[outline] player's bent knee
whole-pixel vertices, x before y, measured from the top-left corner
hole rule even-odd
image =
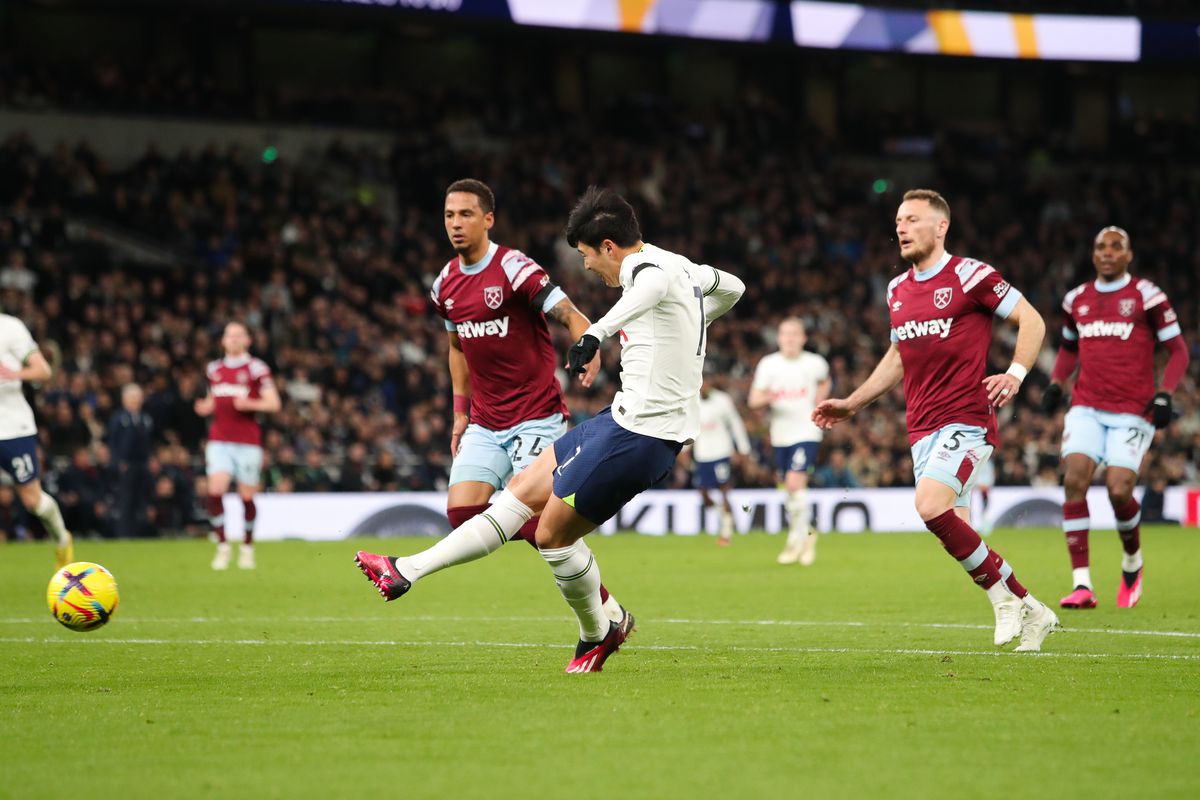
[[[32,513],[40,503],[42,492],[40,481],[36,480],[30,482],[16,487],[17,494],[23,506]]]
[[[915,500],[915,507],[922,520],[927,522],[938,517],[955,507],[956,495],[950,487],[928,478],[923,478],[917,488]]]

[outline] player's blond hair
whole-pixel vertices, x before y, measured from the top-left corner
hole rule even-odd
[[[912,189],[905,192],[903,196],[903,201],[916,200],[924,200],[933,208],[950,221],[951,213],[949,205],[945,198],[935,190],[927,189]]]

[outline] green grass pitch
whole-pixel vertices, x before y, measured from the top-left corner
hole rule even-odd
[[[991,607],[930,535],[823,535],[817,564],[809,568],[777,566],[778,537],[742,536],[724,550],[710,538],[592,537],[605,581],[638,618],[638,631],[599,675],[562,675],[578,631],[543,562],[519,542],[486,560],[432,576],[399,602],[384,604],[351,562],[356,548],[418,550],[421,540],[261,544],[258,571],[210,571],[211,544],[179,541],[79,543],[77,557],[105,564],[121,582],[122,606],[111,624],[94,633],[76,634],[54,623],[43,600],[53,561],[49,545],[0,546],[0,797],[42,798],[81,793],[90,797],[416,798],[975,797],[1196,797],[1200,780],[1200,533],[1158,527],[1144,532],[1148,562],[1144,603],[1130,612],[1114,609],[1120,550],[1114,532],[1093,532],[1093,571],[1102,605],[1097,611],[1060,613],[1068,629],[1049,638],[1043,655],[998,653],[991,645]],[[1068,588],[1067,557],[1060,532],[1003,530],[991,539],[1034,593],[1054,603]]]

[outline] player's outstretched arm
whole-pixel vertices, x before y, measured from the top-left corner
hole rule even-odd
[[[52,374],[52,369],[40,350],[34,350],[27,355],[21,369],[15,370],[0,364],[0,378],[10,380],[18,380],[24,382],[42,382],[48,380]]]
[[[587,331],[591,324],[587,317],[581,313],[569,298],[564,298],[551,308],[547,315],[562,325],[569,331],[572,341],[578,341]],[[584,387],[591,387],[601,366],[600,355],[598,351],[587,365],[580,377],[580,381]]]
[[[704,308],[706,324],[709,324],[726,313],[735,305],[745,292],[745,285],[736,275],[711,267],[706,267],[712,274],[703,281],[708,286],[704,291]]]
[[[813,413],[812,418],[815,424],[824,429],[828,429],[852,416],[865,406],[869,405],[896,386],[902,380],[904,371],[898,348],[893,343],[866,381],[848,397],[843,399],[827,399],[818,404]]]
[[[453,396],[453,420],[451,442],[451,456],[457,458],[460,441],[469,424],[469,412],[471,392],[469,367],[457,331],[447,331],[448,344],[448,357]]]
[[[584,335],[590,335],[601,341],[615,334],[633,320],[644,314],[660,302],[667,295],[669,284],[665,272],[655,264],[638,271],[631,286],[625,290],[622,296],[606,314],[587,329]]]
[[[1027,373],[1033,366],[1040,351],[1046,330],[1045,322],[1040,314],[1023,296],[1007,318],[1018,325],[1018,332],[1013,361],[1005,374],[988,376],[983,382],[988,392],[989,400],[995,408],[1002,408],[1014,400]]]

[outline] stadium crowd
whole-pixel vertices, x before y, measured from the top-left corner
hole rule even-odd
[[[264,483],[267,492],[443,489],[448,475],[450,396],[444,329],[429,307],[427,288],[450,254],[441,225],[441,194],[452,179],[472,175],[490,183],[498,198],[495,240],[522,249],[546,266],[584,312],[596,318],[617,296],[586,275],[561,236],[566,214],[579,190],[592,181],[615,186],[635,201],[650,241],[740,274],[749,288],[738,308],[710,330],[709,359],[722,384],[743,405],[755,362],[772,348],[778,320],[796,314],[808,325],[810,347],[830,360],[835,393],[846,393],[864,379],[889,343],[883,289],[898,269],[891,222],[901,186],[878,175],[912,166],[898,157],[847,158],[834,142],[767,98],[753,97],[748,106],[699,119],[641,100],[624,105],[600,131],[595,119],[530,104],[518,115],[500,99],[437,115],[400,133],[387,154],[334,145],[324,153],[286,154],[271,162],[233,147],[170,154],[151,149],[131,165],[110,166],[82,140],[41,151],[22,133],[0,142],[0,308],[24,320],[57,369],[51,381],[31,393],[40,422],[47,482],[75,531],[133,534],[203,525],[205,423],[192,412],[225,320],[242,318],[255,333],[255,353],[271,364],[285,401],[283,411],[266,419]],[[979,133],[935,137],[927,182],[949,197],[954,215],[948,249],[992,263],[1047,316],[1049,332],[1041,372],[1052,363],[1062,295],[1089,276],[1091,237],[1105,224],[1120,224],[1132,232],[1136,274],[1155,280],[1171,295],[1193,353],[1200,352],[1200,176],[1178,166],[1130,125],[1130,145],[1098,170],[1060,139],[1053,149]],[[835,485],[910,486],[912,471],[899,391],[826,437],[816,478]],[[1037,405],[1046,374],[1034,374],[1002,423],[996,466],[1000,485],[1056,485],[1061,416],[1044,416]],[[1199,357],[1175,399],[1180,415],[1151,452],[1145,475],[1156,486],[1195,480],[1200,454]],[[148,453],[115,453],[108,426],[131,382],[143,386],[154,439]],[[72,220],[97,221],[179,254],[170,267],[135,266],[107,245],[72,229]],[[126,531],[114,517],[115,488],[133,458],[144,462],[149,519],[144,531]],[[576,421],[602,409],[616,384],[617,344],[608,342],[603,377],[593,389],[569,388],[568,404]],[[758,457],[740,478],[742,485],[771,485],[765,417],[745,412]],[[0,487],[0,531],[21,524],[11,489]],[[1002,326],[992,365],[1002,372],[1011,352],[1011,334]],[[570,344],[555,329],[560,353]],[[673,482],[688,485],[682,468]]]

